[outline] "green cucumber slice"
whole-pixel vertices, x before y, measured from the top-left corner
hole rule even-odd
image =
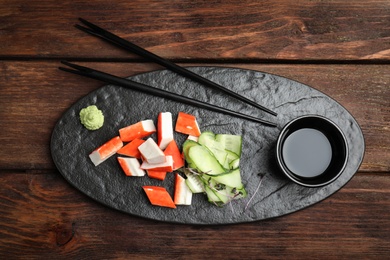
[[[210,153],[208,149],[203,146],[199,145],[197,146],[191,146],[188,150],[188,156],[191,162],[195,165],[197,169],[204,173],[206,173],[210,175],[214,175],[224,173],[225,169],[221,166],[217,159]]]
[[[229,169],[235,169],[239,168],[239,164],[240,160],[238,157],[237,159],[235,159],[229,163]]]
[[[223,150],[216,148],[212,148],[206,147],[214,156],[224,169],[229,169],[229,154],[225,151],[227,150]]]
[[[231,162],[240,158],[237,154],[228,150],[225,150],[227,154],[226,160],[227,158],[227,165],[228,163],[229,167]]]
[[[198,142],[188,139],[183,143],[183,151],[187,165],[190,168],[195,168],[195,166],[192,161],[190,157],[188,156],[188,152],[191,147],[196,146],[200,146],[200,144]]]
[[[239,156],[241,155],[242,147],[242,137],[238,135],[222,134],[216,134],[215,137],[216,142],[220,143],[224,148],[224,149],[232,152],[238,155]]]
[[[198,140],[198,143],[206,147],[215,157],[218,161],[225,169],[229,169],[229,165],[230,157],[228,153],[224,148],[224,145],[220,143],[215,140],[215,135],[213,132],[209,131],[204,131],[200,136]]]
[[[212,179],[218,183],[221,183],[227,186],[233,187],[234,188],[241,189],[243,186],[240,173],[240,169],[239,168],[232,170],[232,171],[220,174],[211,176]]]
[[[222,206],[223,203],[220,198],[216,195],[215,191],[214,191],[208,187],[206,186],[205,185],[205,189],[207,197],[209,202],[214,204],[218,206]]]
[[[221,203],[226,204],[233,200],[243,198],[247,196],[247,192],[246,191],[243,187],[240,189],[224,185],[219,184],[215,182],[211,181],[210,183],[214,183],[212,187],[210,188],[219,199],[220,199]]]
[[[192,192],[193,193],[201,193],[205,192],[204,185],[198,176],[191,173],[185,172],[186,177],[187,177],[185,181],[186,184]]]
[[[207,147],[214,148],[220,148],[219,144],[217,144],[215,139],[215,135],[213,132],[209,131],[205,131],[203,132],[202,132],[198,139],[198,143]]]
[[[213,187],[212,187],[215,194],[220,200],[223,204],[225,204],[232,200],[233,196],[234,195],[229,192],[230,188],[225,185],[222,185],[214,182]],[[212,183],[211,181],[210,183]]]
[[[246,187],[243,187],[239,189],[236,189],[235,193],[236,192],[237,192],[240,194],[235,198],[238,199],[247,197],[247,192],[245,188]]]
[[[242,136],[226,134],[215,134],[210,131],[204,131],[199,137],[197,142],[190,140],[185,141],[183,145],[183,151],[188,167],[194,168],[200,174],[186,173],[187,177],[186,182],[189,188],[195,193],[206,193],[209,202],[221,207],[234,199],[246,197],[247,193],[241,179],[239,164],[242,146]]]

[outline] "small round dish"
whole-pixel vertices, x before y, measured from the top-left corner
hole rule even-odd
[[[345,168],[348,158],[348,147],[346,139],[343,133],[335,123],[325,117],[317,115],[307,115],[294,119],[285,125],[279,135],[276,146],[276,156],[278,165],[284,175],[297,184],[307,187],[320,187],[329,184],[338,178]]]

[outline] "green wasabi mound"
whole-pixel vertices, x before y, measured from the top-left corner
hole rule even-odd
[[[89,130],[96,130],[102,127],[104,122],[104,116],[101,110],[98,109],[96,105],[92,105],[82,109],[79,114],[81,123]]]

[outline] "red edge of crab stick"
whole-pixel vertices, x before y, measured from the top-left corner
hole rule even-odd
[[[164,151],[164,153],[167,157],[168,155],[172,156],[173,160],[173,170],[176,170],[184,166],[184,160],[182,155],[174,139],[168,145]]]
[[[162,112],[158,114],[157,132],[158,142],[157,142],[159,147],[163,150],[167,147],[167,146],[173,139],[173,131],[172,118],[172,114],[169,112]]]
[[[176,206],[171,197],[167,191],[164,187],[154,186],[143,186],[143,188],[151,204],[154,205],[159,206],[172,208],[176,208]]]
[[[137,158],[141,158],[141,154],[138,149],[139,146],[145,142],[145,140],[137,138],[125,145],[120,149],[116,152],[119,154]]]
[[[181,112],[179,112],[176,123],[175,127],[175,131],[178,132],[198,137],[201,133],[195,116]]]
[[[174,203],[177,205],[191,205],[192,197],[192,191],[190,190],[185,182],[185,179],[177,173],[176,172],[175,179],[175,184],[174,199]]]
[[[150,163],[146,161],[143,161],[141,165],[141,169],[148,170],[160,171],[171,172],[173,171],[173,160],[172,156],[166,156],[166,158],[165,162],[156,164],[157,163]]]
[[[148,177],[150,178],[157,179],[163,181],[165,179],[167,172],[165,171],[159,171],[151,170],[147,170]]]
[[[139,159],[134,158],[118,157],[117,158],[117,159],[126,176],[135,176],[140,177],[145,175],[145,171],[144,170],[140,168],[140,164],[138,160]]]
[[[123,143],[118,135],[105,143],[93,151],[89,156],[91,160],[95,166],[99,165],[101,163],[117,152],[122,146],[123,148]]]
[[[154,125],[153,121],[149,119],[149,120],[140,121],[136,123],[126,127],[120,129],[119,132],[120,137],[123,142],[129,142],[137,138],[142,138],[150,135],[156,131],[155,125]]]
[[[163,152],[158,146],[152,138],[148,138],[145,142],[138,147],[138,149],[140,152],[143,159],[144,160],[151,164],[155,164],[164,163],[166,159],[166,158]]]

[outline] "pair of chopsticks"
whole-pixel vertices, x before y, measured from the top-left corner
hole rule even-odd
[[[122,78],[89,68],[64,61],[62,63],[74,69],[74,70],[68,68],[60,67],[58,68],[64,71],[95,79],[128,88],[173,100],[213,111],[222,113],[256,122],[275,127],[275,123],[270,122],[244,114],[213,105],[200,101],[146,85],[127,79]],[[210,87],[218,89],[236,98],[275,116],[277,115],[276,113],[224,87],[196,74],[191,71],[179,66],[148,51],[122,38],[103,29],[92,23],[80,18],[80,20],[86,27],[76,24],[76,28],[103,39],[115,45],[139,55],[147,59],[157,63],[181,75]]]

